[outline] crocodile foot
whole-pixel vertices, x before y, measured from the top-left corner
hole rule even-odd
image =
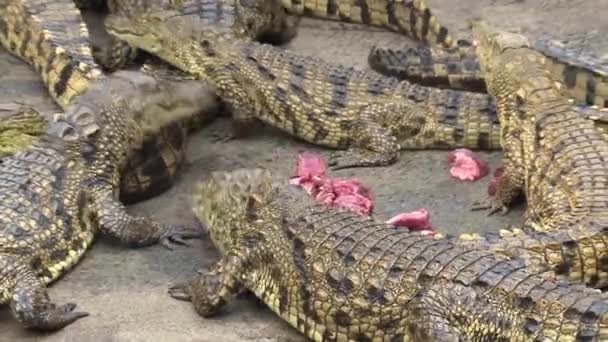
[[[184,240],[189,239],[201,238],[203,234],[201,229],[186,225],[167,225],[165,231],[160,239],[160,244],[172,251],[173,248],[171,243],[188,246],[190,246],[189,242]]]
[[[192,281],[188,280],[170,285],[168,292],[171,297],[177,300],[188,301],[192,301]]]
[[[509,208],[505,205],[497,201],[496,201],[494,197],[489,197],[484,200],[480,201],[476,201],[472,204],[471,209],[472,211],[483,210],[488,210],[488,217],[498,212],[502,215],[506,215],[509,211]]]
[[[38,313],[38,317],[24,323],[28,329],[34,330],[53,331],[61,329],[81,318],[89,316],[89,313],[85,312],[74,311],[76,304],[72,303],[68,303],[60,306],[56,306],[52,303],[46,308]]]

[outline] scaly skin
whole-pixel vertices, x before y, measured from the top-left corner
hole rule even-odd
[[[92,57],[88,31],[72,0],[0,0],[0,41],[9,51],[29,64],[39,72],[51,96],[63,110],[89,88],[90,84],[106,78]],[[121,198],[126,204],[155,196],[167,190],[175,180],[177,172],[185,160],[186,136],[187,127],[193,126],[195,122],[208,120],[210,113],[205,113],[203,117],[191,118],[189,123],[180,123],[161,129],[158,135],[145,140],[140,146],[131,146],[135,151],[122,179],[121,190]],[[93,93],[89,97],[96,98]],[[87,5],[86,0],[81,5]]]
[[[90,82],[102,77],[102,73],[92,57],[87,27],[82,20],[79,12],[75,7],[72,0],[0,0],[0,41],[5,48],[35,68],[41,75],[50,95],[63,109],[75,97],[86,91]]]
[[[382,74],[431,86],[449,87],[453,89],[480,92],[485,92],[486,86],[476,57],[469,41],[454,38],[432,13],[428,4],[423,0],[410,0],[398,1],[386,0],[375,2],[364,0],[329,0],[325,2],[305,0],[283,0],[283,5],[289,13],[339,21],[359,23],[386,28],[405,35],[428,46],[423,47],[399,49],[372,48],[368,58],[371,68]],[[557,47],[548,45],[543,40],[535,41],[535,47],[547,56],[546,67],[550,70],[555,81],[561,83],[567,95],[579,102],[604,108],[608,107],[608,71],[596,64],[583,62],[575,54],[569,54]]]
[[[470,48],[470,44],[460,40],[462,46],[449,49],[441,49],[425,47],[397,49],[372,48],[368,58],[370,66],[376,71],[388,76],[392,76],[433,86],[448,87],[455,89],[482,92],[486,91],[485,82],[474,49]],[[578,103],[604,108],[608,107],[608,70],[592,63],[585,63],[562,49],[549,45],[545,41],[537,40],[533,46],[547,57],[541,62],[550,73],[553,80],[559,83],[565,94],[573,99]]]
[[[483,22],[475,22],[473,26],[474,35],[479,42],[477,51],[489,92],[497,98],[499,118],[503,132],[501,141],[504,152],[505,174],[500,178],[495,196],[477,207],[506,213],[509,205],[516,196],[524,192],[528,205],[521,228],[516,235],[530,235],[526,243],[514,243],[527,248],[547,266],[558,274],[570,274],[572,281],[581,281],[594,286],[603,287],[608,284],[608,248],[605,234],[608,221],[608,141],[594,126],[592,121],[582,118],[554,85],[549,73],[542,65],[543,55],[533,49],[522,35],[495,31]]]
[[[421,46],[412,48],[396,49],[372,47],[368,57],[368,62],[371,68],[381,74],[429,86],[456,89],[479,92],[486,92],[486,87],[475,52],[468,42],[461,40],[461,46],[444,49],[434,49],[427,46]]]
[[[196,186],[193,197],[195,215],[209,227],[210,236],[222,258],[209,270],[191,280],[171,286],[169,292],[173,298],[192,301],[195,310],[204,317],[214,316],[241,290],[251,290],[275,313],[313,341],[400,341],[604,341],[608,336],[608,295],[583,287],[553,281],[526,269],[521,260],[501,258],[482,248],[465,248],[448,239],[426,236],[342,209],[335,209],[316,203],[299,189],[277,180],[276,175],[262,169],[241,169],[230,172],[215,172]]]
[[[17,103],[0,103],[0,158],[9,155],[11,155],[32,145],[39,137],[45,133],[47,124],[45,118],[36,111]]]
[[[449,34],[447,28],[441,25],[438,19],[434,16],[425,0],[405,0],[401,1],[387,0],[376,1],[364,0],[329,0],[325,1],[297,0],[282,0],[282,4],[290,14],[304,15],[316,18],[358,23],[385,28],[405,35],[420,42],[433,46],[448,48],[456,46],[458,42]]]
[[[271,42],[275,44],[283,44],[290,40],[296,35],[297,27],[299,20],[287,17],[285,12],[278,0],[184,0],[180,1],[172,0],[107,0],[109,13],[129,16],[152,10],[176,10],[180,15],[195,18],[201,25],[212,25],[230,30],[236,35],[256,40]],[[100,51],[96,53],[97,58],[104,67],[109,70],[116,70],[123,67],[134,60],[138,54],[138,50],[124,41],[112,39],[108,49]]]
[[[156,11],[130,17],[111,16],[106,19],[106,27],[109,33],[157,56],[184,71],[215,86],[219,97],[231,107],[236,124],[242,127],[256,119],[287,132],[309,142],[346,151],[333,154],[331,164],[334,169],[361,166],[387,165],[394,162],[401,148],[492,147],[497,140],[498,128],[489,115],[489,104],[475,95],[453,92],[442,98],[438,92],[351,68],[329,64],[319,59],[305,57],[273,46],[235,37],[229,33],[217,30],[213,27],[203,28],[184,18],[167,11]],[[457,107],[459,98],[470,103],[471,107]],[[428,102],[426,106],[420,105],[419,101]],[[468,114],[476,120],[468,120]]]
[[[161,83],[144,76],[138,78],[138,86],[128,99],[100,106],[92,103],[77,108],[52,124],[48,134],[30,148],[3,159],[0,168],[0,303],[8,303],[16,319],[29,329],[50,330],[60,329],[89,314],[74,311],[75,304],[56,305],[50,301],[45,285],[57,279],[77,263],[91,244],[98,230],[115,238],[125,244],[137,247],[159,243],[168,246],[170,242],[183,243],[183,238],[200,237],[200,229],[162,224],[145,217],[131,216],[117,198],[121,168],[125,168],[130,144],[139,142],[176,118],[192,115],[191,110],[184,110],[184,106],[199,107],[201,91],[195,83]],[[77,127],[71,127],[70,119],[76,119],[75,124],[81,124],[92,118],[99,121],[97,129],[88,121],[89,135],[85,137],[77,135],[72,141],[66,132],[77,132]],[[106,85],[111,86],[111,76]]]

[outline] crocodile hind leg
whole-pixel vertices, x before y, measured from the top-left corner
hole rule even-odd
[[[470,48],[470,43],[466,41],[459,41],[459,46],[447,49],[431,48],[425,46],[413,48],[396,49],[373,47],[368,56],[368,63],[373,70],[384,75],[394,77],[427,86],[447,88],[486,93],[486,85],[474,49]]]
[[[184,245],[188,245],[184,239],[199,238],[202,236],[202,230],[192,227],[181,225],[175,225],[161,224],[146,217],[134,216],[127,213],[125,206],[114,198],[110,192],[100,196],[94,200],[94,209],[99,219],[101,228],[105,233],[118,239],[125,244],[137,247],[152,245],[159,242],[164,246],[171,249],[171,242]]]
[[[89,314],[85,312],[74,311],[76,304],[70,303],[58,306],[50,302],[46,287],[42,280],[37,277],[31,266],[24,263],[14,256],[6,254],[0,254],[0,294],[5,298],[9,300],[11,310],[15,318],[24,325],[27,329],[52,331],[61,329],[81,318],[88,316]]]
[[[343,133],[348,135],[350,139],[350,147],[345,151],[336,151],[331,154],[329,160],[329,167],[334,170],[356,167],[385,166],[391,164],[397,160],[400,148],[400,142],[411,139],[422,134],[427,124],[426,112],[423,108],[405,101],[382,101],[364,107],[359,117],[350,131]]]

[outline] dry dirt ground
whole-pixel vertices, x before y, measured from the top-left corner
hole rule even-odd
[[[168,283],[193,276],[197,268],[205,268],[219,258],[208,239],[194,242],[191,248],[177,247],[173,252],[157,246],[136,250],[116,246],[101,237],[79,265],[50,287],[50,295],[57,304],[72,300],[91,315],[56,333],[43,335],[26,332],[14,321],[6,307],[0,309],[0,341],[305,341],[300,335],[252,298],[239,298],[214,319],[203,319],[195,314],[190,304],[171,299],[166,293]],[[432,223],[444,231],[451,232],[496,230],[506,225],[517,223],[522,212],[520,207],[504,217],[486,217],[485,213],[468,211],[471,202],[485,195],[489,176],[474,183],[451,180],[446,163],[447,151],[404,152],[398,164],[383,168],[336,171],[335,176],[357,176],[373,189],[377,215],[384,219],[402,211],[410,211],[424,206],[431,212]],[[605,35],[608,31],[608,23],[599,16],[608,12],[608,2],[601,0],[579,0],[527,1],[485,0],[469,1],[429,0],[438,16],[451,29],[468,36],[464,20],[481,16],[507,28],[519,28],[532,37],[547,35],[566,41],[569,48],[606,59],[608,52]],[[294,156],[303,149],[324,151],[268,129],[249,138],[246,142],[212,143],[209,138],[211,129],[227,128],[228,121],[223,119],[193,136],[190,141],[189,162],[176,185],[162,196],[130,207],[131,213],[147,215],[164,222],[194,223],[195,219],[190,210],[190,192],[194,183],[214,170],[259,166],[277,169],[287,177],[292,171]],[[367,51],[374,44],[399,46],[411,43],[402,36],[365,27],[307,19],[302,24],[299,36],[287,47],[305,54],[314,55],[340,63],[366,68]],[[0,50],[0,101],[21,101],[49,112],[56,110],[36,74],[23,63]],[[494,169],[500,162],[500,153],[481,153],[482,157],[488,159]]]

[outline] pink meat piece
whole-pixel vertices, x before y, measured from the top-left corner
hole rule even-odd
[[[371,191],[358,180],[353,178],[333,178],[326,175],[326,164],[322,157],[313,153],[305,152],[298,155],[298,162],[296,168],[295,176],[290,179],[290,184],[302,186],[317,201],[335,207],[345,208],[364,215],[370,215],[373,210],[373,204]],[[432,234],[436,231],[430,224],[430,214],[426,209],[422,208],[413,212],[407,213],[402,213],[388,220],[387,223],[395,226],[406,227],[411,230],[420,231],[424,234]]]
[[[295,177],[320,177],[325,176],[327,168],[324,159],[320,155],[308,152],[304,152],[299,154],[296,168],[296,172]]]
[[[391,224],[395,226],[401,227],[405,227],[413,231],[420,231],[426,235],[431,235],[435,233],[435,229],[431,226],[430,221],[430,213],[425,208],[421,208],[415,211],[406,213],[401,213],[397,215],[386,221],[386,223]]]
[[[304,152],[299,155],[296,170],[296,175],[290,179],[290,184],[302,186],[304,190],[320,202],[332,206],[345,208],[362,214],[369,215],[373,209],[370,190],[364,186],[361,182],[356,179],[331,178],[326,175],[326,164],[322,157],[314,153]]]
[[[454,177],[461,180],[475,181],[476,180],[483,177],[488,174],[489,170],[487,162],[481,159],[468,149],[456,149],[448,154],[448,163],[452,166],[450,169],[450,174]]]

